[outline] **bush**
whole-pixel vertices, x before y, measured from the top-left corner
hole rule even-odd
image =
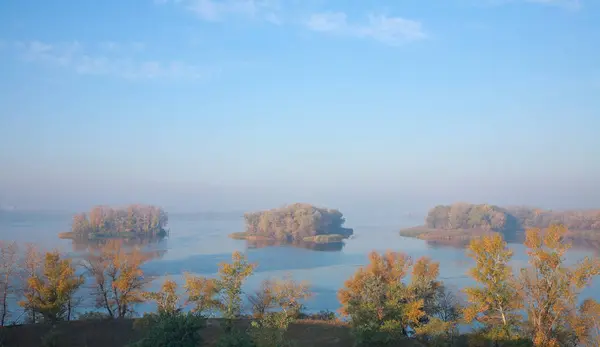
[[[198,347],[203,342],[199,333],[200,329],[204,327],[205,318],[189,313],[177,313],[170,314],[154,314],[146,315],[135,323],[135,328],[142,329],[146,332],[146,336],[141,340],[130,347]]]
[[[336,313],[328,310],[322,310],[318,312],[310,314],[304,313],[301,312],[298,317],[298,319],[309,320],[328,321],[332,321],[336,320]]]
[[[252,338],[245,332],[236,329],[232,329],[222,334],[217,342],[216,347],[256,347],[256,346]]]
[[[78,315],[77,318],[79,320],[102,320],[112,318],[111,316],[107,314],[102,312],[89,311]]]

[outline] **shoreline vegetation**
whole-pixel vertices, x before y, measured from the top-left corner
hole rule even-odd
[[[455,203],[451,205],[439,205],[431,209],[425,219],[424,225],[401,229],[400,236],[417,238],[434,243],[458,243],[466,245],[472,240],[500,233],[506,240],[513,240],[522,239],[526,229],[533,228],[546,229],[553,225],[564,225],[568,230],[564,239],[577,243],[588,241],[592,243],[600,243],[600,210],[579,210],[557,211],[526,207],[502,207],[486,204]]]
[[[6,275],[0,277],[0,298],[12,293],[25,313],[19,317],[24,325],[1,329],[0,341],[2,345],[27,347],[50,346],[177,347],[208,346],[231,347],[332,346],[392,346],[467,347],[484,346],[519,347],[598,346],[600,342],[600,302],[580,296],[600,273],[600,259],[587,257],[576,264],[567,264],[565,255],[571,245],[563,240],[568,230],[562,225],[551,225],[546,232],[534,227],[525,231],[528,265],[515,273],[510,265],[513,254],[499,232],[470,242],[466,253],[476,264],[468,273],[475,283],[461,289],[465,299],[461,301],[440,277],[439,263],[428,257],[413,258],[406,253],[390,251],[383,253],[371,251],[366,264],[358,268],[338,291],[339,315],[329,311],[306,313],[307,304],[314,296],[309,283],[296,281],[290,277],[264,279],[259,287],[249,292],[244,290],[246,281],[255,274],[260,265],[249,261],[245,253],[233,252],[230,262],[220,262],[216,277],[205,277],[186,273],[181,284],[167,277],[158,291],[148,291],[152,278],[143,273],[143,264],[149,260],[138,249],[128,250],[122,247],[119,240],[112,240],[77,263],[55,250],[45,254],[28,245],[24,259],[19,259],[18,245],[0,243],[0,267]],[[81,289],[94,289],[95,310],[82,312]],[[0,304],[0,326],[10,325],[10,307]],[[135,312],[141,303],[152,303],[156,309],[152,312]],[[104,329],[103,337],[93,338],[99,332],[95,329]],[[128,338],[107,339],[117,335]]]
[[[71,231],[58,233],[60,239],[85,240],[98,240],[118,238],[126,239],[143,237],[154,238],[161,238],[167,235],[168,231],[165,228],[168,222],[168,215],[162,208],[150,205],[133,204],[120,208],[114,208],[106,206],[97,206],[93,208],[87,213],[79,213],[74,216],[72,224]]]
[[[244,216],[246,231],[233,233],[228,236],[237,240],[245,240],[251,242],[261,242],[276,241],[280,243],[297,244],[315,244],[319,245],[340,244],[353,234],[353,229],[344,227],[345,219],[340,211],[333,209],[321,208],[308,204],[296,203],[279,208],[256,212],[246,213]]]

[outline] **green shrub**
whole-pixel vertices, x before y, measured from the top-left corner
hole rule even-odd
[[[135,323],[134,328],[143,330],[146,334],[143,339],[133,344],[131,347],[196,347],[202,344],[202,340],[199,332],[204,326],[205,318],[189,313],[177,313],[170,314],[152,314],[146,315]]]
[[[218,341],[217,342],[216,347],[257,347],[253,340],[246,332],[235,329],[231,329],[226,332],[222,333]]]
[[[92,311],[88,311],[78,315],[77,318],[79,320],[102,320],[112,318],[108,314],[101,312]]]

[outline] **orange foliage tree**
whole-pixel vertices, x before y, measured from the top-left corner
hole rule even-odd
[[[471,323],[475,321],[483,326],[482,333],[483,337],[496,341],[505,340],[512,340],[519,337],[519,329],[521,318],[518,312],[522,307],[522,301],[517,290],[511,268],[508,263],[513,255],[512,251],[507,248],[507,244],[499,234],[472,240],[469,246],[468,255],[475,260],[476,264],[470,271],[470,275],[478,282],[478,286],[464,288],[468,303],[463,312],[465,321]]]
[[[586,258],[576,266],[569,267],[564,264],[566,252],[571,246],[563,241],[568,229],[561,225],[552,225],[543,232],[539,229],[530,229],[526,231],[526,239],[525,244],[528,249],[530,267],[521,271],[520,279],[521,289],[524,294],[528,325],[535,346],[553,347],[565,345],[578,339],[585,339],[585,336],[577,336],[578,329],[573,329],[577,324],[577,303],[581,290],[589,284],[592,278],[600,273],[600,264],[598,259]],[[593,307],[588,303],[587,311],[584,306],[583,312],[591,312]]]
[[[220,307],[220,302],[216,298],[218,291],[217,283],[215,279],[211,279],[199,276],[193,276],[189,274],[185,274],[185,282],[184,287],[187,295],[186,304],[193,304],[192,312],[198,315],[205,316],[209,316],[213,310]]]
[[[223,315],[228,321],[237,318],[241,315],[242,307],[242,286],[246,278],[250,276],[256,267],[256,264],[248,263],[246,256],[237,251],[232,254],[232,263],[221,263],[219,266],[219,277],[217,281],[217,286],[219,290],[220,298],[220,308]]]
[[[338,292],[338,297],[342,305],[341,314],[350,317],[353,330],[359,343],[368,343],[389,341],[408,335],[411,330],[418,335],[430,334],[435,333],[428,328],[428,324],[440,321],[433,314],[435,293],[441,288],[441,282],[437,281],[439,269],[438,264],[425,257],[418,260],[412,270],[412,281],[408,285],[402,282],[413,266],[413,260],[405,254],[388,251],[383,255],[373,251],[369,256],[370,262],[366,267],[361,268],[345,283],[345,287]]]
[[[70,259],[62,259],[58,251],[46,253],[44,261],[42,274],[29,277],[27,281],[27,290],[25,294],[25,300],[20,302],[21,307],[32,308],[43,317],[46,322],[54,322],[70,318],[74,294],[84,281],[83,275],[75,275],[75,269]]]
[[[149,258],[138,249],[127,250],[123,248],[120,240],[110,240],[98,250],[93,251],[87,256],[83,265],[94,279],[94,285],[97,307],[106,309],[109,316],[115,318],[122,318],[131,313],[135,304],[145,301],[142,295],[148,281],[140,267]]]
[[[156,292],[145,292],[142,294],[143,298],[150,301],[154,301],[157,305],[157,309],[159,314],[175,314],[181,310],[179,303],[180,299],[177,293],[177,283],[172,280],[168,279],[163,282],[160,291]]]

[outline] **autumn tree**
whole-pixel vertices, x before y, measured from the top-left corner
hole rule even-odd
[[[412,269],[412,281],[407,285],[403,281],[413,265],[412,259],[403,253],[387,252],[383,256],[376,252],[372,252],[369,257],[371,262],[365,267],[361,268],[345,283],[345,287],[339,291],[338,296],[342,306],[341,311],[342,315],[350,317],[352,328],[359,343],[389,342],[408,335],[411,330],[422,336],[438,333],[431,330],[434,324],[430,325],[431,322],[442,323],[433,315],[435,294],[442,284],[437,281],[438,272],[438,265],[427,258],[422,258],[417,261],[417,266]],[[443,328],[445,324],[437,324],[437,328]]]
[[[191,310],[194,314],[202,316],[208,316],[215,309],[220,308],[220,303],[216,296],[219,292],[217,280],[198,276],[194,276],[189,274],[185,274],[185,282],[184,286],[187,297],[185,304],[192,304],[193,306]]]
[[[121,318],[125,317],[132,312],[134,305],[144,301],[142,294],[145,286],[148,282],[143,273],[140,267],[148,258],[138,249],[127,250],[123,248],[120,240],[111,240],[99,249],[91,252],[86,258],[83,264],[89,274],[94,280],[94,289],[97,307],[106,309],[108,316],[115,318]]]
[[[31,278],[40,277],[42,276],[41,272],[43,261],[42,255],[37,246],[31,243],[27,243],[24,256],[20,265],[20,279],[23,284],[22,293],[25,296],[29,295],[33,296],[34,294],[33,290],[28,284]],[[36,310],[28,301],[25,301],[20,304],[24,309],[27,316],[27,323],[36,324],[39,313]]]
[[[252,264],[248,262],[246,256],[237,251],[232,254],[232,263],[221,263],[219,266],[219,277],[217,281],[217,285],[219,289],[220,303],[220,308],[223,315],[231,325],[231,320],[240,317],[242,310],[242,286],[246,278],[252,274],[257,264]]]
[[[179,297],[177,293],[177,284],[175,281],[167,279],[162,285],[160,291],[156,292],[145,292],[142,294],[143,298],[150,301],[154,301],[157,305],[157,309],[159,314],[164,314],[171,315],[176,313],[180,311],[181,309],[179,302],[180,301]]]
[[[595,347],[600,346],[600,303],[592,299],[587,299],[579,306],[576,328],[576,332],[580,345],[587,347]]]
[[[27,279],[27,286],[28,290],[25,295],[25,300],[20,302],[21,307],[32,308],[43,317],[44,321],[53,322],[70,318],[71,312],[70,304],[72,303],[74,294],[83,283],[84,279],[82,275],[76,275],[76,271],[70,259],[62,259],[58,251],[46,253],[41,276],[35,275]]]
[[[565,255],[570,246],[563,239],[568,230],[562,225],[553,225],[544,231],[537,229],[530,229],[526,231],[526,239],[525,244],[528,249],[530,267],[521,271],[520,280],[521,289],[524,294],[528,325],[535,346],[553,347],[564,346],[567,342],[576,338],[576,333],[571,330],[577,313],[577,303],[581,290],[589,284],[592,279],[600,273],[600,264],[598,259],[586,258],[576,266],[571,267],[565,266]]]
[[[464,288],[468,303],[464,311],[464,317],[467,323],[477,322],[483,326],[482,336],[494,341],[512,340],[518,338],[520,317],[517,311],[522,308],[522,302],[517,291],[511,268],[508,264],[513,254],[501,236],[496,234],[471,241],[467,254],[476,261],[476,265],[470,271],[470,275],[478,282],[478,286]]]
[[[255,319],[252,323],[252,328],[251,332],[255,341],[259,347],[277,347],[286,345],[285,333],[290,323],[299,315],[303,300],[310,298],[312,294],[307,283],[297,282],[290,278],[266,280],[261,284],[262,294],[258,296],[262,299],[259,312],[255,312]]]
[[[8,306],[8,297],[16,292],[16,277],[18,270],[18,250],[16,242],[11,243],[0,241],[0,327],[4,326],[9,315]]]

